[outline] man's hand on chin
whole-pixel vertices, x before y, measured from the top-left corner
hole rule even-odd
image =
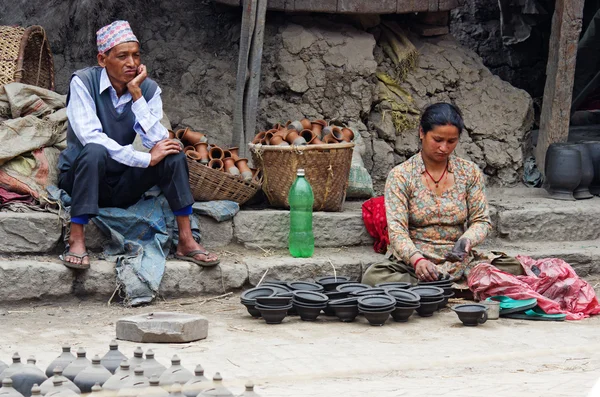
[[[143,82],[147,76],[147,69],[145,65],[141,64],[137,69],[137,75],[127,84],[127,88],[131,95],[134,102],[142,96],[141,88],[140,87]]]

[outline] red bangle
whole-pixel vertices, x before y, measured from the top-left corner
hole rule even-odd
[[[422,260],[426,260],[426,258],[424,257],[422,257],[417,260],[415,262],[413,266],[416,269],[417,264]]]

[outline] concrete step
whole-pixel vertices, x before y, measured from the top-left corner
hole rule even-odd
[[[357,247],[341,249],[322,248],[316,249],[314,257],[306,259],[293,258],[284,250],[251,251],[238,246],[231,246],[218,252],[221,258],[220,266],[209,268],[203,268],[188,262],[173,260],[168,260],[159,293],[164,298],[210,294],[218,294],[256,285],[266,272],[265,279],[308,280],[325,275],[333,274],[334,270],[340,275],[347,275],[359,281],[364,270],[373,263],[383,260],[383,255],[375,254],[370,247]],[[0,257],[0,302],[54,298],[62,298],[72,296],[106,299],[112,295],[116,287],[115,264],[92,257],[92,267],[85,271],[74,271],[65,267],[56,256],[36,256]]]

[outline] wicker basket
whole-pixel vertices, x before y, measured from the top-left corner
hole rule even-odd
[[[188,158],[189,177],[189,181],[193,196],[196,201],[229,200],[243,204],[255,195],[261,188],[260,180],[245,181],[241,178],[232,175],[222,171],[215,170]]]
[[[54,68],[52,55],[47,37],[44,29],[40,26],[32,26],[26,29],[18,26],[0,26],[0,85],[16,82],[37,86],[51,90],[54,90]]]
[[[297,169],[304,168],[306,173],[306,178],[311,185],[315,199],[313,209],[317,211],[341,211],[345,200],[352,157],[354,143],[341,143],[337,144],[330,144],[299,146],[281,146],[249,145],[255,165],[263,171],[263,190],[272,206],[277,207],[289,208],[288,197],[289,191],[296,178]]]

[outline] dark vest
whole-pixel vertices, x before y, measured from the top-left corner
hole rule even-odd
[[[103,131],[107,136],[123,146],[129,145],[133,143],[137,134],[134,129],[135,115],[131,109],[133,100],[126,104],[123,111],[120,115],[114,107],[110,95],[109,88],[101,93],[99,87],[102,68],[97,66],[83,69],[75,72],[71,77],[76,76],[80,78],[90,94],[96,105],[96,113],[102,125]],[[59,171],[64,172],[69,170],[83,148],[82,144],[74,133],[70,123],[68,123],[67,136],[67,148],[61,153],[59,161]],[[154,95],[158,86],[153,80],[146,78],[141,86],[142,94],[148,102]],[[70,92],[67,97],[67,105],[70,99]]]

